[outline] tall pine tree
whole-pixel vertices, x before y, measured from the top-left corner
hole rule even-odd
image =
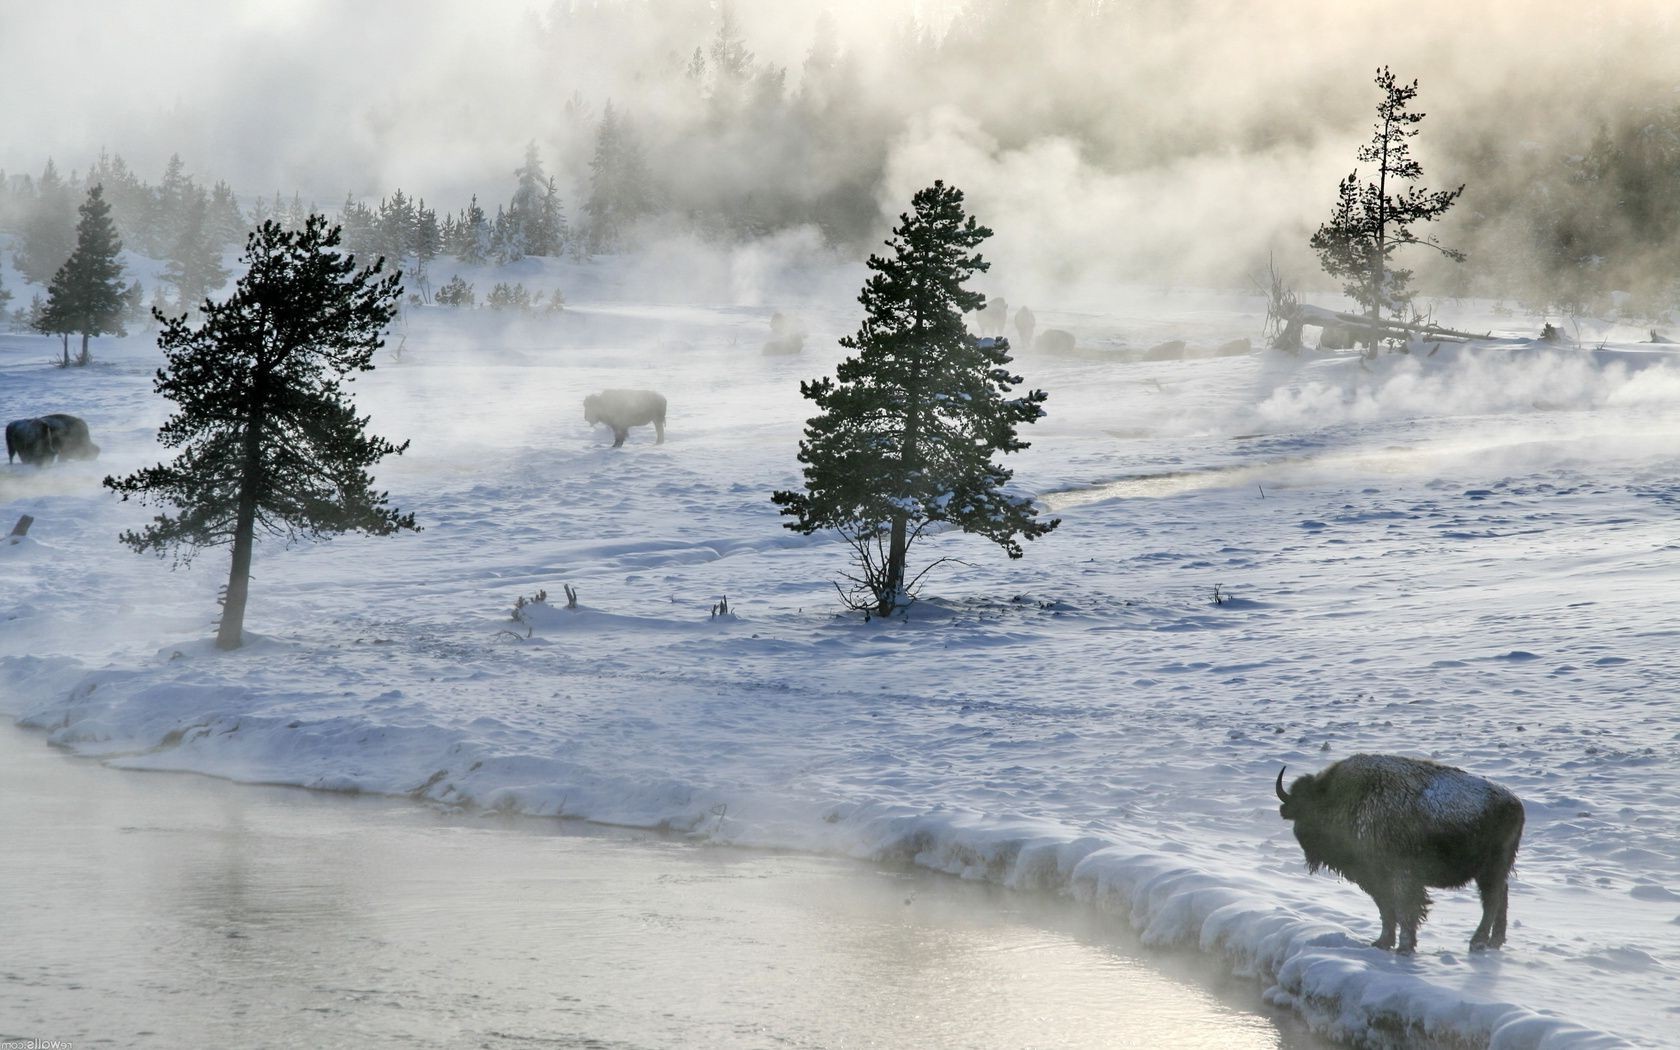
[[[907,603],[929,568],[907,578],[907,551],[931,524],[947,524],[994,541],[1015,559],[1024,553],[1017,537],[1033,540],[1053,530],[1060,521],[1040,522],[1030,499],[1004,491],[1013,472],[992,462],[992,455],[1026,449],[1015,430],[1043,416],[1044,391],[1009,396],[1021,379],[1006,368],[1011,359],[1005,340],[976,340],[965,331],[962,315],[982,306],[984,297],[963,287],[967,278],[990,267],[974,250],[992,232],[964,214],[962,191],[939,182],[913,196],[912,208],[886,242],[892,257],[869,257],[870,276],[859,298],[867,314],[858,332],[840,344],[858,353],[839,364],[836,377],[801,383],[801,392],[823,410],[806,425],[798,459],[804,464],[804,491],[778,491],[772,498],[792,520],[785,527],[807,534],[823,529],[838,530],[855,551],[858,569],[851,592],[841,591],[848,604],[886,616]]]
[[[402,291],[397,275],[381,277],[381,265],[357,269],[354,259],[337,251],[341,233],[316,214],[298,231],[268,220],[249,236],[243,259],[246,270],[225,302],[206,302],[201,325],[158,314],[166,366],[156,374],[155,389],[180,407],[158,432],[161,443],[184,450],[174,461],[103,482],[121,495],[174,508],[139,531],[125,531],[120,538],[138,552],[171,550],[184,562],[202,547],[232,545],[232,565],[216,642],[222,649],[241,645],[256,530],[293,539],[355,530],[381,536],[417,527],[412,516],[388,507],[387,493],[376,491],[366,468],[407,448],[370,434],[344,387],[357,373],[370,370]]]
[[[26,281],[45,285],[70,256],[75,246],[76,212],[71,188],[59,174],[53,161],[49,158],[41,176],[35,183],[35,193],[25,212],[20,250],[14,255],[14,264]]]
[[[109,333],[125,334],[122,321],[126,306],[122,269],[118,256],[123,249],[99,185],[90,190],[86,201],[80,206],[76,246],[69,259],[58,269],[49,287],[47,306],[36,328],[44,333],[62,335],[65,364],[69,364],[68,333],[80,333],[81,343],[76,365],[90,364],[89,338]]]
[[[1341,181],[1331,221],[1321,226],[1309,241],[1327,273],[1344,281],[1344,291],[1363,307],[1373,326],[1366,346],[1376,348],[1376,326],[1384,308],[1398,314],[1412,301],[1409,286],[1413,271],[1389,265],[1397,247],[1422,243],[1459,262],[1464,254],[1412,233],[1412,225],[1441,218],[1465,189],[1429,192],[1414,185],[1422,176],[1422,167],[1410,154],[1409,142],[1425,114],[1407,111],[1418,90],[1418,81],[1401,85],[1386,66],[1377,71],[1375,82],[1383,93],[1371,142],[1358,150],[1358,161],[1376,164],[1376,181],[1360,185],[1357,169]],[[1415,183],[1400,193],[1398,183]]]
[[[162,278],[176,286],[178,306],[183,310],[193,310],[208,293],[221,287],[227,280],[230,272],[223,266],[220,240],[214,229],[209,195],[200,187],[193,186],[183,201],[179,232],[170,252]]]

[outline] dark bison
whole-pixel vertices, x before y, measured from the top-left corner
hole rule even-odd
[[[92,442],[87,425],[82,419],[68,414],[56,413],[41,417],[14,420],[8,423],[5,432],[9,463],[15,456],[27,465],[42,465],[52,462],[55,458],[90,459],[97,457],[100,448]]]
[[[1476,881],[1484,913],[1469,945],[1472,950],[1497,948],[1505,942],[1509,880],[1524,824],[1523,803],[1507,789],[1454,767],[1393,755],[1355,754],[1315,774],[1300,776],[1286,793],[1281,769],[1275,785],[1283,819],[1290,821],[1311,873],[1325,867],[1352,881],[1373,898],[1379,909],[1383,931],[1373,947],[1409,952],[1415,949],[1418,929],[1431,905],[1427,887],[1455,888]]]
[[[667,402],[665,397],[653,391],[641,390],[609,389],[584,398],[585,420],[591,425],[603,423],[612,428],[615,437],[614,447],[621,447],[627,438],[629,427],[651,424],[656,428],[656,443],[662,443],[666,418]]]

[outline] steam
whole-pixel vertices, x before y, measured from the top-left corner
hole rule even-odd
[[[70,1],[0,10],[0,61],[12,86],[31,85],[29,104],[10,104],[0,169],[34,173],[50,153],[63,169],[84,168],[103,146],[153,179],[174,151],[205,179],[225,178],[243,193],[295,192],[330,210],[348,193],[377,196],[399,186],[448,211],[478,192],[483,200],[505,199],[525,143],[535,140],[575,216],[587,178],[594,125],[609,99],[643,132],[653,163],[678,194],[713,184],[862,188],[881,234],[918,188],[940,177],[966,190],[971,211],[998,234],[987,247],[996,285],[1020,301],[1043,301],[1075,282],[1134,278],[1231,283],[1275,253],[1299,282],[1320,282],[1303,241],[1326,215],[1336,178],[1354,167],[1353,151],[1369,134],[1376,64],[1422,80],[1423,135],[1416,146],[1431,185],[1452,185],[1478,150],[1560,156],[1583,149],[1598,119],[1620,106],[1674,104],[1680,15],[1666,0],[1597,5],[1548,0],[1518,5],[1425,0],[1385,19],[1338,0],[1273,5],[1207,0],[1129,3],[876,0],[821,8],[772,0],[734,0],[729,9],[756,68],[782,67],[790,99],[813,84],[806,74],[818,58],[839,70],[841,117],[813,142],[767,127],[720,132],[708,148],[669,133],[704,119],[699,89],[680,75],[683,63],[717,36],[721,9],[708,0],[476,7],[434,0],[334,4],[319,0],[167,0],[142,6]],[[1464,222],[1495,193],[1485,183],[1466,193]],[[908,63],[906,45],[920,34],[944,40]],[[762,249],[761,269],[777,268],[775,245]],[[796,235],[784,245],[799,254],[809,247]]]

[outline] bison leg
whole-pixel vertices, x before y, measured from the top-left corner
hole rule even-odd
[[[664,435],[664,419],[655,419],[654,424],[656,431],[656,444],[662,444]]]
[[[627,439],[628,433],[628,428],[617,425],[613,425],[614,439],[613,447],[621,447]]]
[[[1508,864],[1500,870],[1478,876],[1476,880],[1482,903],[1483,911],[1481,921],[1471,939],[1470,948],[1474,951],[1502,947],[1506,938],[1506,925],[1508,910],[1508,880],[1509,868]]]
[[[1418,930],[1425,918],[1431,902],[1426,889],[1421,880],[1402,875],[1396,877],[1396,893],[1400,923],[1400,934],[1396,950],[1407,955],[1416,949]]]
[[[1396,942],[1397,912],[1392,894],[1392,887],[1382,880],[1374,880],[1368,883],[1360,880],[1356,883],[1371,897],[1378,907],[1382,927],[1380,937],[1371,943],[1372,947],[1387,950],[1393,949]]]
[[[1504,941],[1504,916],[1507,894],[1504,882],[1478,878],[1477,883],[1482,902],[1482,918],[1470,941],[1470,950],[1476,951],[1499,947]]]

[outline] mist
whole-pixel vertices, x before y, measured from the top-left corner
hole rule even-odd
[[[1114,280],[1238,284],[1272,253],[1299,282],[1328,289],[1305,245],[1370,131],[1377,65],[1421,81],[1422,134],[1415,146],[1430,187],[1470,185],[1440,237],[1472,252],[1463,269],[1421,258],[1420,284],[1436,292],[1503,294],[1543,219],[1531,190],[1587,150],[1598,127],[1680,105],[1675,11],[1666,3],[1420,3],[1378,19],[1364,6],[1321,0],[1278,6],[1211,0],[1130,3],[895,0],[829,6],[760,0],[511,4],[256,2],[233,4],[175,0],[138,7],[73,0],[47,8],[8,0],[0,8],[1,103],[7,115],[0,170],[32,174],[50,155],[63,171],[86,170],[103,148],[149,179],[177,152],[202,182],[225,178],[243,196],[295,193],[323,210],[403,188],[444,210],[504,198],[527,143],[538,146],[573,216],[588,190],[594,135],[607,103],[623,114],[645,148],[661,205],[638,235],[642,246],[677,237],[750,239],[807,225],[854,256],[875,244],[915,190],[940,177],[966,190],[971,211],[997,235],[986,245],[996,284],[1036,301]],[[1592,247],[1590,268],[1617,271],[1612,287],[1653,264],[1644,246],[1624,252]],[[720,72],[717,43],[736,43],[739,76]]]

